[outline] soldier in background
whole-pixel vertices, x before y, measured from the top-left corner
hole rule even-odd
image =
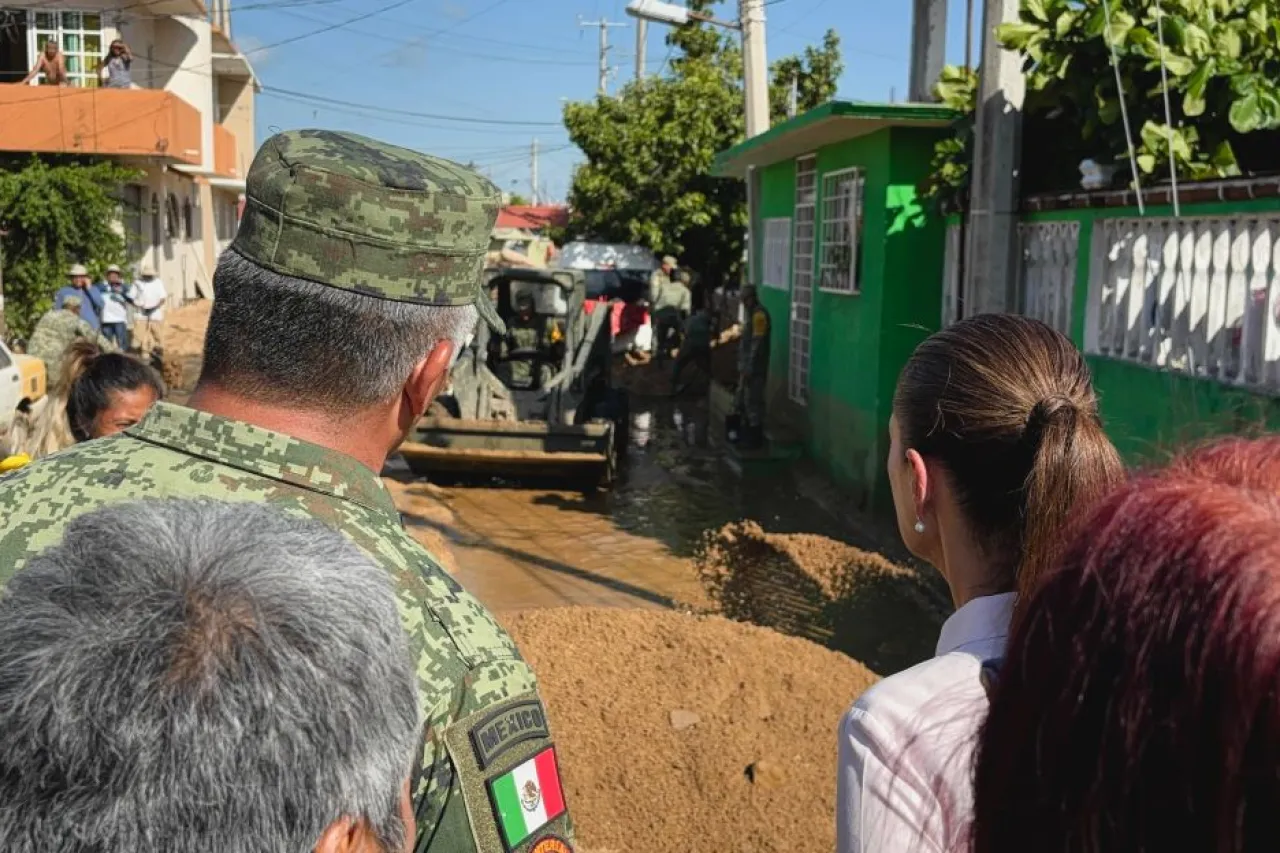
[[[501,368],[500,379],[511,388],[542,388],[556,372],[562,352],[558,346],[564,339],[563,332],[554,320],[537,314],[534,296],[526,291],[514,297],[517,313],[501,341],[499,353]]]
[[[744,417],[746,430],[738,445],[746,449],[755,449],[763,446],[766,384],[770,349],[771,322],[768,312],[759,301],[755,285],[745,285],[741,291],[744,321],[738,352],[738,364],[739,380],[736,395],[736,408]]]
[[[483,259],[501,200],[496,186],[464,166],[352,134],[299,129],[276,135],[265,143],[248,172],[244,213],[237,236],[218,263],[201,377],[187,407],[161,402],[136,426],[119,435],[83,444],[5,475],[0,495],[0,582],[5,582],[39,552],[60,540],[70,520],[97,507],[145,498],[178,497],[271,503],[291,515],[322,520],[370,556],[392,577],[416,666],[419,701],[425,722],[419,766],[411,789],[418,823],[416,853],[528,850],[547,838],[573,839],[551,742],[533,672],[490,612],[442,571],[438,561],[409,535],[378,473],[444,384],[456,354],[482,316],[499,334],[505,330],[481,284]],[[516,781],[542,805],[535,815],[507,809]]]
[[[651,304],[657,302],[660,294],[664,288],[670,285],[673,276],[678,267],[678,260],[674,257],[669,255],[662,258],[660,267],[651,274],[648,300]]]
[[[660,363],[666,360],[672,347],[680,346],[681,330],[692,309],[692,296],[689,287],[690,277],[686,270],[676,270],[675,277],[661,288],[653,303],[653,321],[657,350],[657,358]]]
[[[37,323],[27,347],[27,354],[40,358],[45,364],[47,377],[52,391],[57,390],[63,371],[63,360],[67,349],[74,341],[83,339],[97,343],[104,351],[116,351],[115,344],[92,326],[80,316],[83,296],[71,294],[62,298],[61,305],[46,312]]]

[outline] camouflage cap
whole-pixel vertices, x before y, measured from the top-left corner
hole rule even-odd
[[[489,180],[456,163],[349,133],[320,130],[299,130],[280,133],[265,141],[255,158],[246,179],[246,204],[234,247],[244,258],[278,273],[389,300],[441,306],[475,305],[486,322],[498,332],[505,329],[481,284],[484,259],[500,204],[500,191]]]

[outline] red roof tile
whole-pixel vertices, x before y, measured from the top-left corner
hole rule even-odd
[[[498,217],[497,228],[518,228],[538,231],[553,225],[560,226],[567,224],[569,212],[567,207],[554,205],[528,206],[509,205],[501,209]]]

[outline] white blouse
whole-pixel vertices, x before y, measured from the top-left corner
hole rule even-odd
[[[977,598],[965,604],[944,623],[934,658],[881,681],[865,692],[842,719],[839,731],[837,791],[837,853],[950,853],[966,849],[972,810],[972,761],[975,738],[988,704],[980,679],[981,662],[1003,655],[1015,596],[1010,593]]]

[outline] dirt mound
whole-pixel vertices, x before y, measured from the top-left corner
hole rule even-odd
[[[819,535],[768,535],[755,522],[737,522],[707,535],[696,558],[699,577],[719,611],[730,618],[747,621],[818,642],[863,662],[877,672],[888,675],[932,656],[940,628],[950,609],[914,570],[896,565],[882,556]]]
[[[164,378],[171,389],[179,391],[190,391],[194,386],[200,371],[204,340],[212,305],[211,300],[200,300],[167,312],[167,318],[161,343],[163,348]]]
[[[667,611],[579,608],[557,608],[510,615],[504,620],[538,676],[553,728],[581,850],[597,853],[654,849],[680,851],[830,851],[834,846],[835,730],[841,714],[875,677],[860,664],[812,643],[718,617],[698,617]]]

